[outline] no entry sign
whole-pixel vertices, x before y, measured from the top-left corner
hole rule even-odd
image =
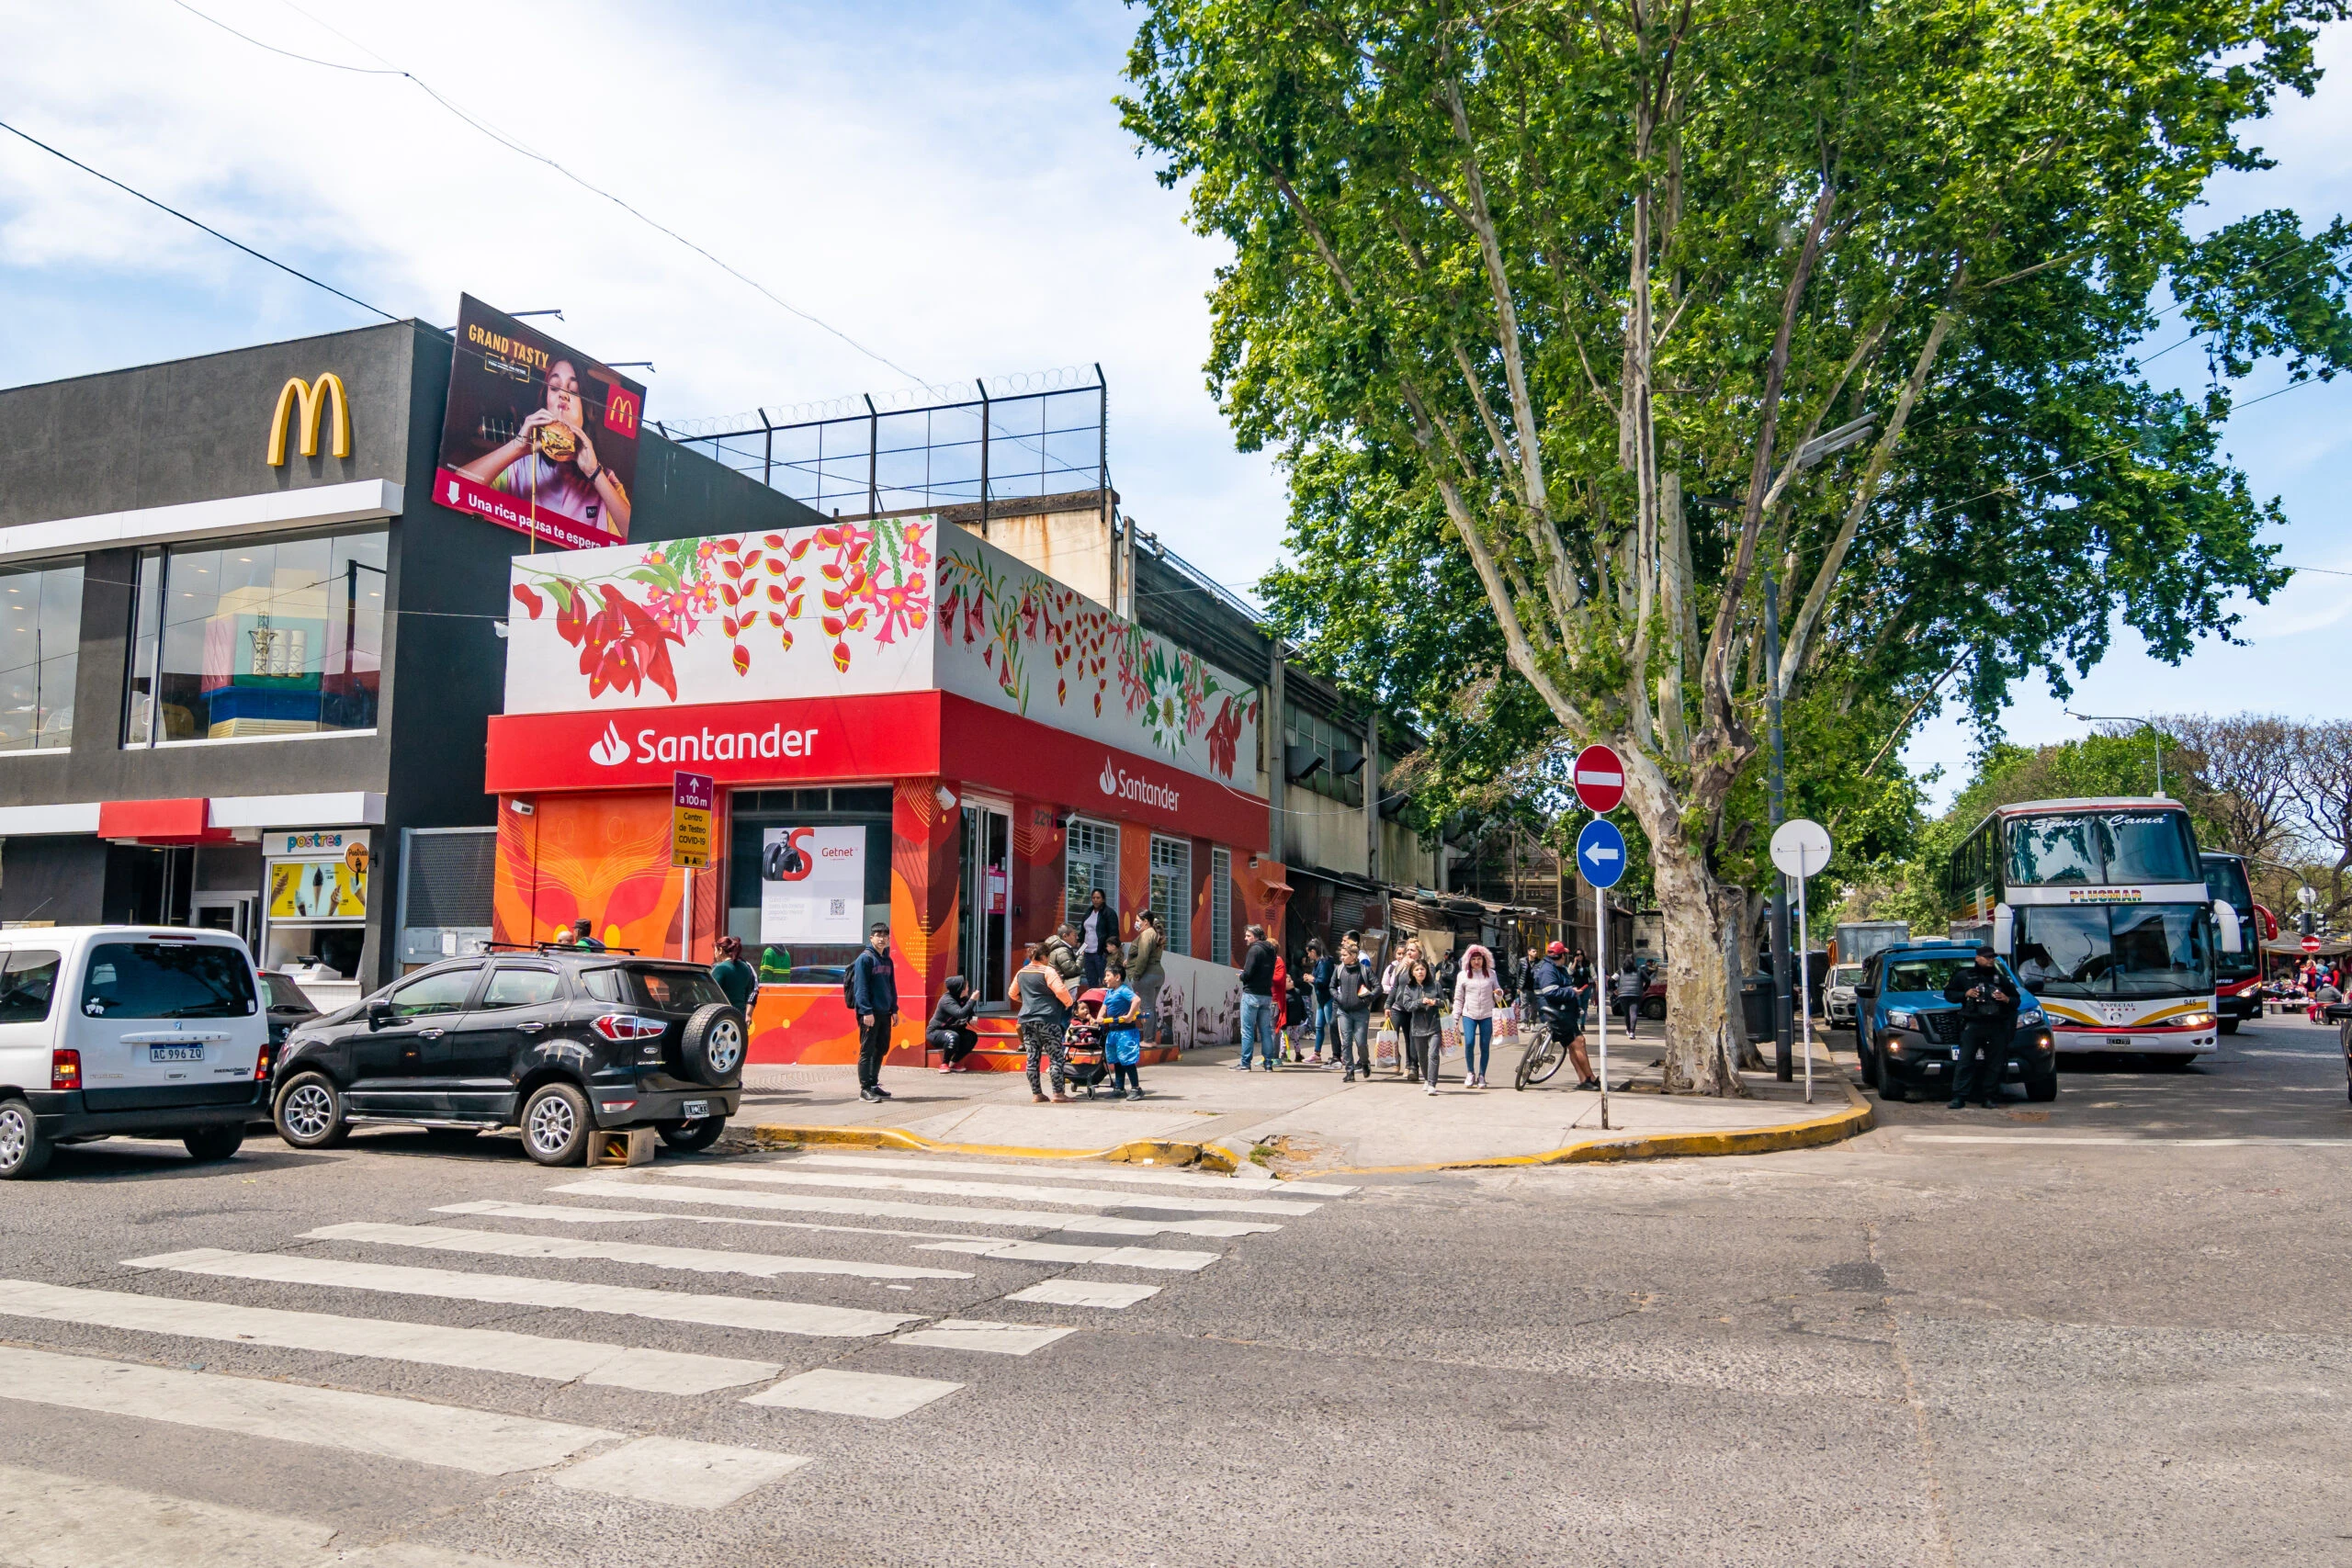
[[[2317,953],[2323,945],[2321,939],[2315,935],[2303,937],[2301,941],[2301,948],[2308,953]]]
[[[1572,780],[1578,800],[1586,808],[1596,813],[1609,813],[1622,802],[1624,785],[1623,764],[1618,753],[1605,745],[1591,745],[1580,751],[1574,763]]]

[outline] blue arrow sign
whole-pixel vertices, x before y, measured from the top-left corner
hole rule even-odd
[[[1607,819],[1596,818],[1588,823],[1578,835],[1575,854],[1581,874],[1590,886],[1606,889],[1618,884],[1626,870],[1626,843],[1621,832]]]

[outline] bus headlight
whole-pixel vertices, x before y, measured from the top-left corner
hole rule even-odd
[[[2040,1028],[2047,1022],[2046,1014],[2041,1009],[2030,1009],[2018,1013],[2017,1020],[2018,1026],[2023,1028]]]
[[[2215,1014],[2210,1011],[2198,1011],[2185,1015],[2177,1021],[2177,1026],[2191,1030],[2211,1028],[2217,1023]]]

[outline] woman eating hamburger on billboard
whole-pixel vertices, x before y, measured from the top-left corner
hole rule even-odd
[[[545,405],[524,417],[514,437],[456,470],[466,478],[623,539],[628,536],[631,503],[622,481],[601,461],[587,434],[580,376],[570,359],[556,358],[548,366]]]

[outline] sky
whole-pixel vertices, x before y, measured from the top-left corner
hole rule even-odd
[[[391,314],[449,323],[462,290],[510,310],[563,309],[556,334],[606,361],[652,360],[647,417],[669,422],[1099,364],[1110,387],[1112,473],[1127,513],[1217,580],[1242,591],[1277,558],[1285,509],[1281,473],[1265,455],[1238,453],[1204,386],[1208,290],[1224,249],[1182,227],[1181,195],[1159,187],[1112,105],[1135,17],[1120,5],[973,0],[960,6],[485,6],[415,0],[392,7],[308,0],[97,0],[38,7],[17,0],[0,68],[0,118]],[[249,258],[14,139],[0,134],[0,385],[22,384],[365,324],[379,318]],[[2352,686],[2339,678],[2352,608],[2352,534],[2340,502],[2352,465],[2352,378],[2289,391],[2234,418],[2226,445],[2261,497],[2282,502],[2281,559],[2310,570],[2267,605],[2244,605],[2243,646],[2209,641],[2177,669],[2152,660],[2127,630],[2063,705],[2037,682],[2018,692],[2003,728],[2020,742],[2069,739],[2086,728],[2063,710],[2106,715],[2256,709],[2308,717],[2352,716]],[[2352,207],[2352,172],[2337,153],[2352,129],[2352,26],[2322,39],[2330,77],[2312,100],[2289,99],[2253,136],[2279,166],[2216,182],[2204,218],[2215,226],[2265,207],[2293,208],[2313,226]],[[1939,804],[1963,783],[1977,737],[1948,714],[1926,723],[1904,752]],[[404,68],[472,117],[679,231],[760,285],[765,295],[560,174],[471,130],[397,71]],[[2201,390],[2204,356],[2188,344],[2149,367]],[[271,48],[379,73],[331,70]],[[2283,382],[2258,372],[2242,401]]]

